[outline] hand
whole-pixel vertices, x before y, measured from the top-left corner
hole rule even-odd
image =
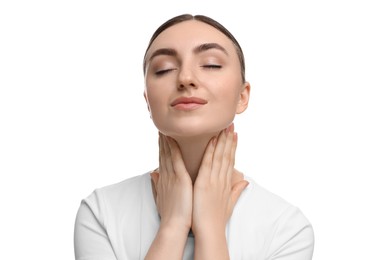
[[[225,231],[226,225],[233,211],[235,205],[239,197],[249,183],[241,176],[238,181],[233,182],[233,178],[235,157],[235,153],[237,145],[237,135],[234,131],[234,126],[233,124],[221,132],[218,136],[211,139],[206,149],[198,175],[194,185],[193,220],[192,228],[195,235],[207,233],[207,236],[214,234],[225,237]]]
[[[159,136],[159,166],[158,171],[151,174],[156,194],[156,203],[161,219],[160,229],[164,229],[167,228],[176,232],[183,231],[187,237],[187,235],[191,227],[192,217],[192,181],[185,167],[181,154],[180,149],[175,140],[160,133]]]

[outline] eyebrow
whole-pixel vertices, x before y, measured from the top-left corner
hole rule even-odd
[[[220,45],[217,43],[204,43],[194,48],[193,52],[196,54],[198,54],[205,51],[212,49],[215,49],[219,50],[223,52],[228,56],[229,56],[228,53],[225,48]]]
[[[158,49],[152,53],[149,59],[149,63],[154,57],[161,55],[173,56],[177,56],[177,52],[174,49],[170,48],[160,48],[162,49]]]
[[[227,55],[228,57],[229,55],[225,48],[220,45],[221,44],[215,43],[205,43],[198,46],[193,49],[193,53],[197,54],[207,51],[211,49],[216,49],[221,51]],[[164,55],[176,57],[177,55],[177,51],[171,48],[160,48],[162,49],[158,49],[153,52],[148,60],[149,62],[154,58],[157,56],[162,55]]]

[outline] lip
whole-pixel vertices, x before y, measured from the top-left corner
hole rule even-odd
[[[203,105],[207,104],[207,101],[201,98],[195,97],[180,97],[176,99],[171,103],[171,106],[177,109],[182,110],[192,110],[200,107]]]

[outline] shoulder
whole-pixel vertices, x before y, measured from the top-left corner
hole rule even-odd
[[[257,183],[251,178],[247,176],[244,177],[249,183],[248,187],[244,191],[240,199],[245,206],[250,206],[252,212],[263,216],[267,216],[272,219],[276,218],[282,214],[286,211],[294,207],[290,202],[270,191],[261,186]]]
[[[264,236],[264,244],[269,255],[279,254],[281,249],[283,248],[284,253],[296,250],[306,249],[304,250],[310,256],[314,243],[314,234],[312,225],[300,209],[283,198],[271,192],[259,185],[252,179],[246,176],[245,178],[250,183],[240,198],[239,203],[240,210],[236,213],[241,220],[245,219],[245,223],[250,223],[250,229],[253,229],[255,233],[261,232]]]
[[[268,224],[279,222],[282,222],[286,219],[290,219],[291,221],[295,221],[304,223],[309,224],[308,219],[304,215],[299,208],[280,196],[266,189],[258,184],[252,179],[246,176],[245,179],[250,182],[247,188],[242,195],[242,207],[251,212],[250,216],[251,215],[255,216],[256,218],[261,217],[264,222],[268,222]]]
[[[131,206],[139,203],[139,200],[142,195],[147,187],[147,185],[150,185],[150,173],[148,172],[143,174],[128,178],[122,181],[95,189],[91,194],[82,200],[82,203],[86,204],[92,211],[97,211],[98,215],[100,215],[110,207],[109,211],[114,210],[120,210],[123,205]]]
[[[136,193],[142,190],[146,182],[150,181],[150,172],[148,172],[143,174],[131,177],[119,182],[99,188],[95,189],[94,193],[98,193],[103,194],[108,197],[115,197],[124,195],[125,192],[127,194]]]

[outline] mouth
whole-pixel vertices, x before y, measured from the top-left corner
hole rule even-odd
[[[207,102],[207,101],[203,99],[196,97],[180,97],[176,99],[171,103],[171,107],[172,107],[179,110],[193,110],[198,108],[208,103]]]

